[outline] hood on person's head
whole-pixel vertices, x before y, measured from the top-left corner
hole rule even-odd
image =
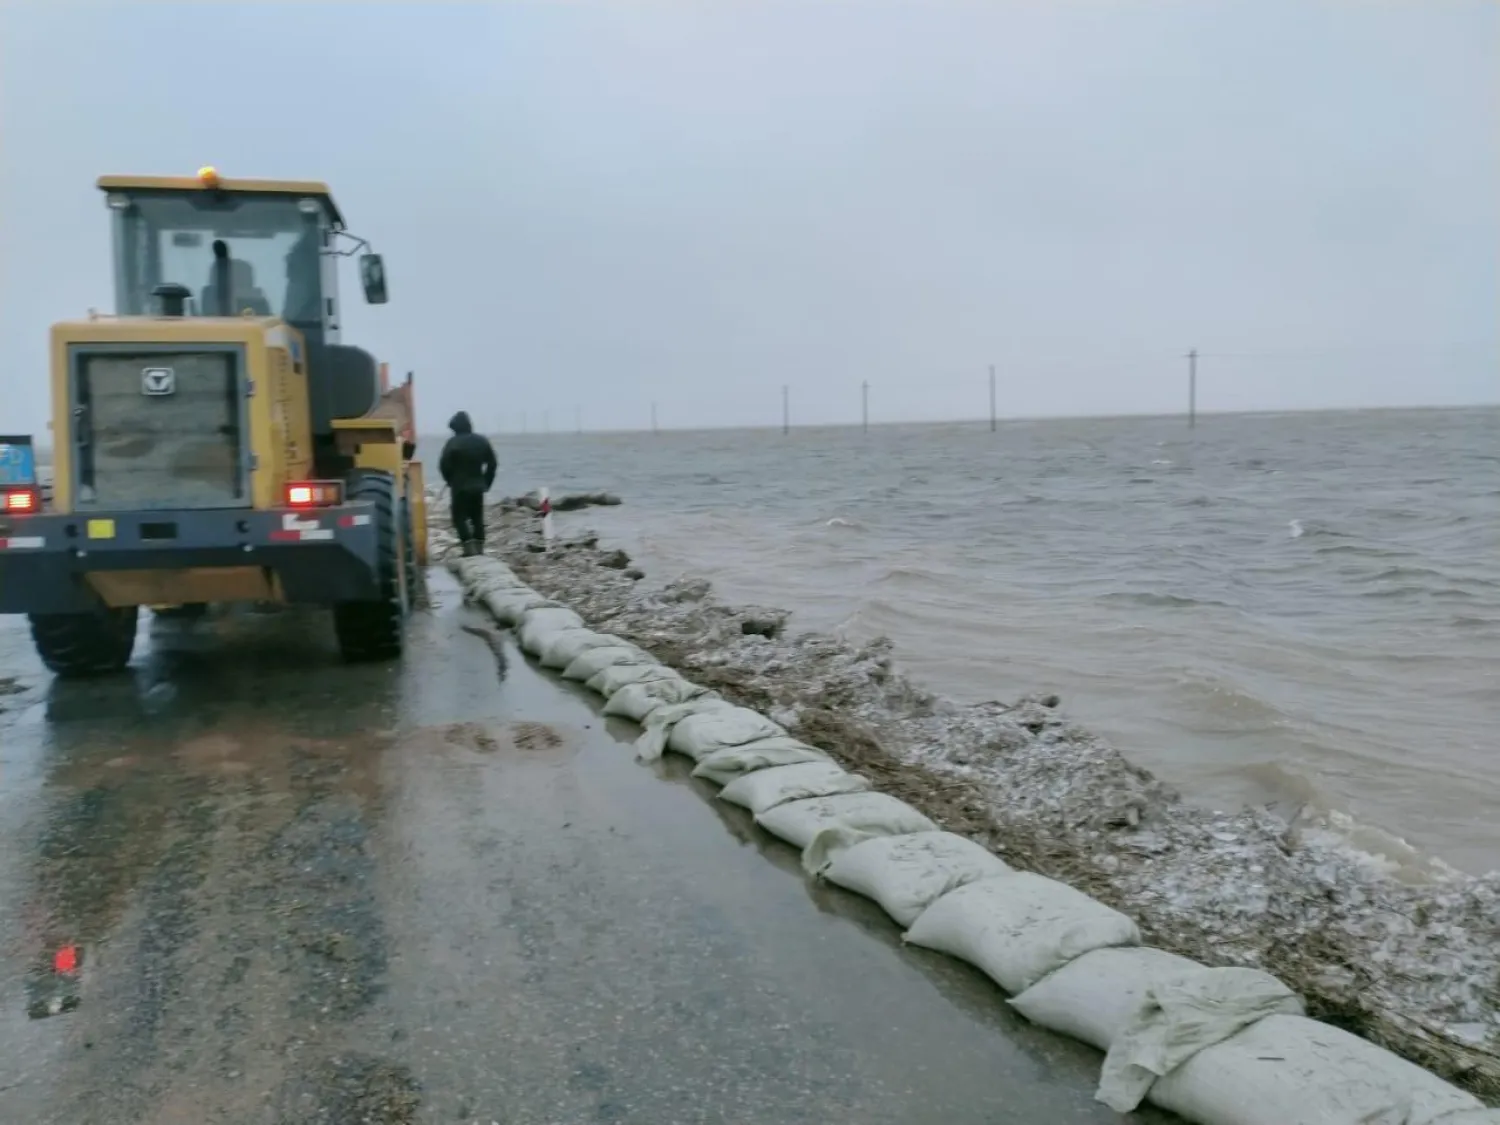
[[[470,417],[466,412],[461,410],[452,417],[448,424],[450,429],[456,434],[466,434],[472,432],[472,425]]]

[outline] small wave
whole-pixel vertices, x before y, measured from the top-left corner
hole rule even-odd
[[[1313,548],[1315,554],[1322,556],[1347,555],[1360,557],[1381,558],[1391,558],[1401,553],[1390,548],[1346,542],[1319,544]]]
[[[1099,600],[1109,603],[1133,605],[1156,608],[1175,608],[1208,607],[1235,608],[1230,603],[1219,600],[1153,592],[1115,592],[1101,596]]]
[[[1408,579],[1421,581],[1431,579],[1446,580],[1446,576],[1434,569],[1426,567],[1394,565],[1367,577],[1362,580],[1369,583]]]
[[[1456,871],[1441,859],[1423,852],[1398,835],[1359,820],[1334,806],[1313,778],[1278,761],[1249,763],[1231,771],[1252,784],[1270,808],[1288,821],[1294,831],[1306,838],[1337,849],[1375,871],[1407,883],[1425,883],[1451,877]]]
[[[932,586],[951,586],[953,582],[953,575],[927,567],[896,564],[890,566],[874,580],[874,584],[904,586],[909,585]]]
[[[1434,588],[1424,585],[1405,584],[1401,585],[1362,591],[1358,596],[1369,599],[1416,599],[1425,598],[1442,601],[1470,601],[1477,600],[1479,596],[1471,592],[1455,588]]]
[[[833,517],[826,521],[825,527],[834,528],[860,530],[864,530],[865,525],[855,520],[842,517]]]
[[[1291,538],[1350,538],[1347,534],[1320,523],[1298,519],[1291,519],[1288,525]]]

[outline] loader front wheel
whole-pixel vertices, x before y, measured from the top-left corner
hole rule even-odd
[[[372,503],[377,543],[376,574],[378,597],[369,601],[339,603],[334,608],[334,623],[341,653],[347,661],[360,662],[391,659],[401,655],[403,644],[404,611],[398,554],[400,549],[394,481],[390,474],[375,470],[356,470],[346,481],[346,495],[349,501],[366,501]]]
[[[34,646],[44,665],[59,678],[81,678],[104,675],[122,670],[128,665],[134,650],[139,612],[137,606],[117,608],[102,608],[94,612],[71,614],[32,614],[29,619]]]

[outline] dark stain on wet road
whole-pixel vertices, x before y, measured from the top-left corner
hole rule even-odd
[[[687,778],[680,762],[643,767],[579,691],[547,681],[498,634],[482,637],[446,575],[434,575],[435,608],[413,619],[409,656],[399,665],[344,667],[318,615],[244,614],[160,630],[132,676],[86,684],[56,684],[37,669],[22,626],[0,627],[0,672],[13,677],[0,704],[0,1125],[412,1125],[434,1121],[508,1125],[860,1122],[910,1125],[1121,1121],[1090,1099],[1097,1056],[1018,1024],[977,974],[940,957],[901,948],[896,931],[870,903],[802,879],[795,856]]]

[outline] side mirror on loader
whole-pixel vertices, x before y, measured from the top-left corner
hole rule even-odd
[[[371,304],[385,304],[388,300],[385,272],[381,255],[374,253],[367,253],[360,256],[359,263],[362,284],[367,302]]]

